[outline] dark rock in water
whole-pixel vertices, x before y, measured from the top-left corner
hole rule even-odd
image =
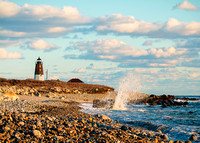
[[[103,100],[102,100],[97,99],[93,100],[93,107],[96,108],[109,108],[109,109],[113,107],[115,101],[113,99]]]
[[[147,105],[162,105],[162,107],[166,108],[164,107],[175,106],[185,106],[189,104],[188,102],[180,102],[174,101],[175,97],[176,96],[171,95],[167,95],[163,94],[164,95],[157,96],[153,94],[148,97],[137,102],[136,104],[142,104],[140,103]]]
[[[198,140],[197,136],[195,136],[194,134],[190,136],[192,137],[189,138],[189,140],[194,141]]]

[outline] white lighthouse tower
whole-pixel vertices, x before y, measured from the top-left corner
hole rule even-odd
[[[38,80],[42,80],[43,82],[44,78],[43,68],[43,64],[40,57],[37,59],[37,61],[35,66],[35,70],[34,79]]]

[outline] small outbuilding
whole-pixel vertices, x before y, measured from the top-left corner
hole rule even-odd
[[[71,79],[67,82],[76,83],[85,83],[83,81],[77,78],[73,78]]]

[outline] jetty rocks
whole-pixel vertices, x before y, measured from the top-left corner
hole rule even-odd
[[[148,97],[144,99],[136,101],[137,102],[133,101],[131,102],[138,104],[153,105],[162,105],[162,107],[173,106],[183,106],[188,105],[188,102],[187,101],[183,102],[179,102],[174,99],[176,99],[175,96],[171,95],[164,95],[166,94],[161,95],[157,96],[159,95],[153,95],[153,94]]]
[[[162,107],[177,106],[185,106],[189,104],[187,101],[192,100],[200,100],[196,98],[175,98],[175,96],[171,95],[164,95],[166,94],[160,95],[152,95],[154,94],[147,96],[143,96],[143,98],[128,100],[128,103],[132,103],[141,105],[141,104],[153,106],[156,105],[161,105]],[[110,99],[102,100],[97,99],[93,100],[93,107],[96,108],[104,108],[111,109],[113,106],[115,102],[115,100],[114,99]],[[182,101],[177,101],[180,100]]]

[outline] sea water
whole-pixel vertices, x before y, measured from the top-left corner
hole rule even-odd
[[[158,105],[154,106],[143,105],[127,104],[126,109],[127,110],[114,110],[104,109],[104,110],[92,107],[92,104],[84,103],[82,105],[83,108],[82,111],[92,114],[103,114],[108,116],[114,120],[117,120],[124,124],[129,124],[127,125],[145,128],[149,130],[154,130],[152,131],[160,130],[168,136],[170,140],[178,140],[187,141],[192,134],[194,134],[199,138],[200,138],[200,96],[190,96],[193,98],[198,98],[199,100],[195,101],[187,101],[190,103],[186,106],[173,106],[164,108]],[[183,102],[180,100],[178,100],[178,102]]]
[[[124,124],[129,124],[127,125],[145,128],[149,130],[154,130],[152,131],[160,130],[168,136],[170,140],[178,140],[187,141],[192,134],[195,134],[199,138],[200,138],[200,96],[192,96],[192,98],[198,98],[199,100],[195,101],[187,101],[190,103],[186,106],[172,106],[164,108],[158,105],[154,106],[144,105],[137,105],[128,103],[128,98],[134,99],[138,99],[136,92],[139,92],[142,88],[140,81],[141,81],[139,76],[137,76],[130,72],[124,77],[120,80],[118,90],[118,94],[115,100],[114,104],[113,109],[103,109],[93,108],[91,104],[82,103],[83,112],[94,114],[103,114],[108,116],[114,120],[117,120]],[[182,102],[180,99],[178,102]]]

